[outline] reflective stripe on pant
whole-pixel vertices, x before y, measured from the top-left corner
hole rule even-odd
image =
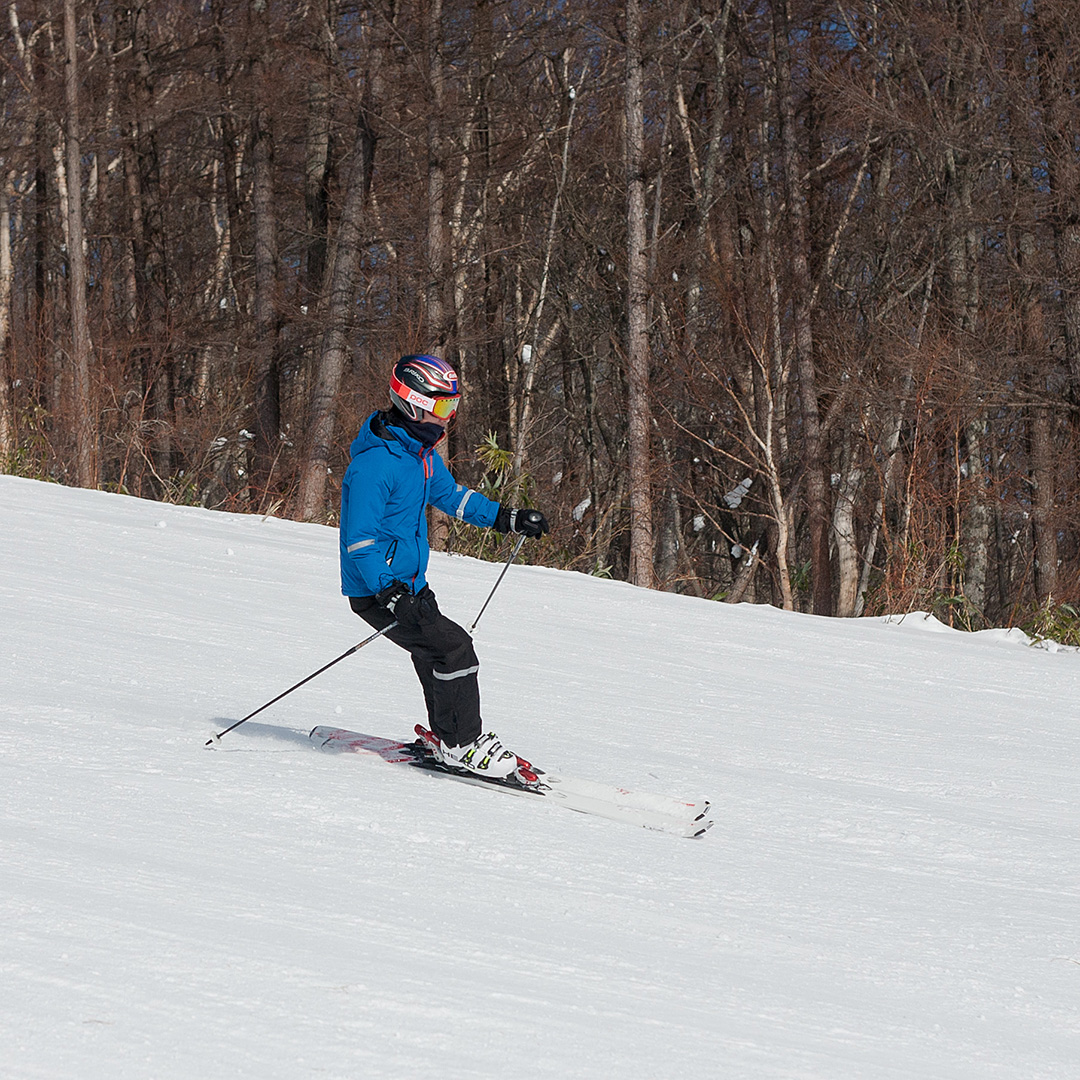
[[[482,732],[478,678],[479,663],[470,636],[465,629],[438,611],[432,594],[435,615],[417,627],[396,627],[385,636],[409,652],[423,690],[429,726],[446,745],[457,746],[476,740]],[[394,615],[371,597],[349,597],[350,608],[377,631],[394,621]]]

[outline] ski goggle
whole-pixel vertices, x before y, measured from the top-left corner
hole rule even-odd
[[[461,394],[445,397],[429,397],[410,388],[392,375],[391,380],[391,389],[401,399],[442,419],[449,419],[455,415],[461,400]]]
[[[433,402],[433,407],[426,409],[440,419],[447,419],[451,418],[456,414],[461,398],[459,394],[459,396],[431,399]]]

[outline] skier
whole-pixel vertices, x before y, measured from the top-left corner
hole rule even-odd
[[[378,631],[397,622],[385,636],[409,652],[424,692],[429,727],[436,737],[430,748],[444,764],[491,777],[508,777],[519,762],[493,733],[483,733],[480,710],[477,657],[468,631],[441,613],[426,578],[429,550],[425,509],[428,504],[475,525],[537,538],[549,531],[545,515],[534,509],[510,509],[456,482],[435,449],[455,414],[461,398],[456,372],[447,362],[430,355],[405,355],[395,364],[390,377],[390,408],[367,417],[351,447],[351,462],[343,479],[340,527],[341,588],[353,611]]]

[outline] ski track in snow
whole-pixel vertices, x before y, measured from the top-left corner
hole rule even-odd
[[[0,476],[0,1073],[6,1078],[543,1078],[895,1078],[1074,1078],[1080,1057],[1080,653],[1027,647],[1014,633],[959,634],[924,619],[839,621],[642,591],[628,585],[522,565],[511,569],[477,630],[485,719],[514,749],[553,771],[714,802],[715,827],[699,841],[673,838],[462,785],[363,756],[314,753],[305,736],[318,723],[399,738],[420,718],[421,696],[406,654],[377,641],[205,750],[203,741],[366,636],[337,590],[337,531],[280,520],[221,514]],[[443,609],[467,625],[486,597],[499,566],[435,555],[431,575]]]

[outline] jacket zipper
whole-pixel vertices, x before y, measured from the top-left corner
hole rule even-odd
[[[415,535],[416,553],[416,563],[419,568],[421,554],[419,541],[422,521],[426,511],[430,476],[434,473],[430,459],[434,449],[422,447],[418,454],[424,471],[423,497],[419,513]],[[415,573],[410,583],[415,587],[416,577]]]

